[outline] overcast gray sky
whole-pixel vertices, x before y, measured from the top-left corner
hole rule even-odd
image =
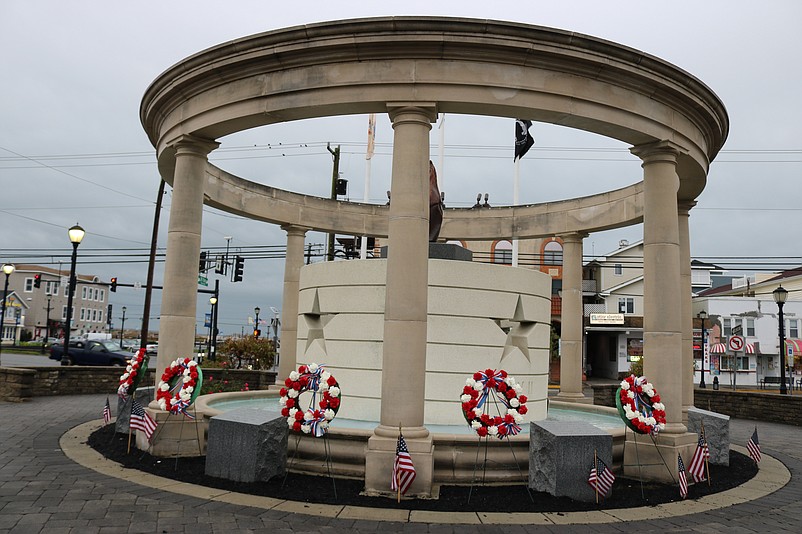
[[[777,256],[787,264],[802,264],[802,234],[799,230],[802,163],[802,31],[802,3],[795,0],[762,2],[681,0],[669,3],[634,1],[360,1],[281,3],[264,1],[142,0],[135,2],[32,0],[4,0],[0,9],[0,188],[0,262],[54,264],[70,252],[66,229],[78,221],[88,233],[79,250],[79,271],[131,283],[146,280],[146,263],[91,263],[93,255],[127,248],[140,255],[149,245],[158,179],[154,153],[139,123],[139,105],[146,87],[169,66],[198,51],[232,39],[277,28],[343,18],[400,15],[435,15],[509,20],[576,31],[627,45],[671,62],[705,82],[723,100],[732,122],[728,141],[711,168],[708,185],[691,216],[692,256],[728,265],[732,257],[753,256],[768,264]],[[367,116],[354,116],[277,125],[227,137],[211,158],[216,164],[242,176],[292,190],[327,196],[332,161],[325,144],[342,145],[341,169],[352,199],[361,201],[365,169],[364,150]],[[522,204],[588,195],[640,181],[640,162],[618,141],[549,125],[534,124],[535,147],[521,162]],[[447,116],[445,163],[441,171],[448,206],[472,206],[477,192],[489,192],[491,205],[512,203],[512,120]],[[283,259],[247,260],[244,283],[222,282],[220,318],[223,333],[241,332],[254,308],[281,307]],[[232,248],[285,244],[283,231],[207,208],[204,214],[203,247],[224,247],[230,235]],[[389,185],[391,131],[386,116],[377,118],[377,154],[372,166],[372,202],[384,203]],[[619,239],[639,240],[643,229],[636,227],[591,235],[585,242],[585,254],[603,254],[616,248]],[[141,318],[143,293],[130,288],[111,294],[118,326],[120,305],[128,306],[127,326]],[[168,190],[158,244],[165,246],[170,200]],[[208,299],[199,296],[198,317],[208,310]],[[156,293],[152,317],[158,316],[161,296]],[[323,236],[313,233],[307,241],[322,242]],[[438,142],[436,128],[431,136],[434,152]],[[162,282],[159,264],[156,283]]]

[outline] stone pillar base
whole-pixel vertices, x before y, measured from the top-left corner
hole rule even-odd
[[[659,433],[654,442],[649,435],[636,434],[627,429],[624,450],[624,475],[629,478],[640,480],[647,480],[665,483],[678,483],[677,472],[678,472],[677,453],[681,454],[684,463],[687,469],[697,444],[698,436],[692,433],[673,434]]]
[[[208,422],[204,419],[203,414],[198,414],[197,419],[190,419],[182,415],[172,415],[167,412],[149,407],[145,409],[157,423],[157,427],[153,434],[151,444],[147,440],[143,431],[136,431],[136,448],[148,452],[154,456],[171,458],[180,457],[191,457],[204,456],[206,452],[206,438]],[[190,407],[190,413],[195,414]]]
[[[393,468],[397,444],[397,437],[391,438],[374,434],[369,438],[365,458],[365,491],[367,495],[382,496],[396,498],[396,493],[390,489]],[[434,464],[434,447],[432,437],[430,433],[427,437],[416,438],[404,437],[416,471],[416,477],[404,497],[432,498],[432,488]]]
[[[581,393],[567,393],[560,392],[553,399],[562,402],[568,402],[588,404],[592,404],[594,400],[590,397],[588,397]]]

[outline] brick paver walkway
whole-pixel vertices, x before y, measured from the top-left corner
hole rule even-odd
[[[802,532],[802,428],[766,423],[758,424],[763,451],[780,460],[791,471],[791,482],[776,492],[756,500],[701,513],[660,518],[647,521],[617,522],[589,525],[484,525],[448,524],[448,516],[432,517],[432,522],[384,522],[365,519],[331,518],[244,506],[173,493],[104,475],[75,463],[64,455],[59,445],[59,438],[68,430],[83,422],[99,418],[106,395],[41,397],[19,404],[0,402],[0,533],[193,533],[268,532],[272,533],[339,532],[427,532],[468,534],[474,532],[592,532],[596,534],[611,532],[727,532]],[[732,443],[744,445],[756,424],[750,421],[733,420],[731,424]]]

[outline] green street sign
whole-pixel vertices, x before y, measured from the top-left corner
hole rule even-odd
[[[200,275],[198,277],[198,285],[205,286],[205,287],[208,286],[208,279],[206,276]]]

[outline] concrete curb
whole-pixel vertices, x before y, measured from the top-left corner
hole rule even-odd
[[[81,424],[64,433],[59,440],[60,447],[67,457],[82,466],[108,476],[164,491],[220,502],[315,516],[352,520],[455,524],[513,524],[542,525],[618,523],[689,515],[736,505],[764,497],[784,487],[792,478],[784,463],[763,453],[758,473],[753,479],[738,487],[694,500],[680,501],[653,506],[583,512],[496,513],[492,512],[444,512],[388,509],[341,505],[312,504],[232,492],[180,482],[132,469],[127,469],[104,457],[87,445],[88,435],[103,426],[102,418]],[[733,450],[746,454],[746,448],[732,445]]]

